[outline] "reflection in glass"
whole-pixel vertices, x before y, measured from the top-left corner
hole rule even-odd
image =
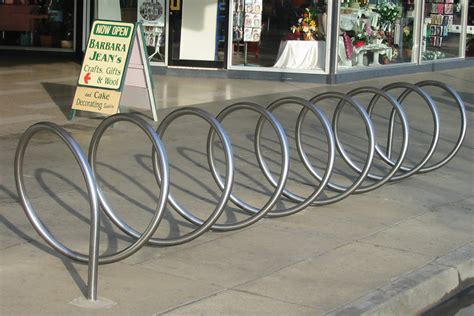
[[[42,1],[32,0],[15,1],[11,0],[0,0],[0,45],[7,46],[54,48],[73,49],[74,43],[74,33],[75,1],[57,0]]]

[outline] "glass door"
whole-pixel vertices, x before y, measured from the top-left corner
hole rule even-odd
[[[228,12],[228,0],[170,0],[169,29],[169,52],[168,65],[173,66],[205,67],[212,68],[224,68],[226,64]]]

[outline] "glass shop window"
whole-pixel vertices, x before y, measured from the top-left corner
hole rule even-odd
[[[232,52],[232,65],[286,69],[325,70],[326,48],[327,0],[233,0],[232,5],[232,43],[230,44]]]
[[[387,0],[370,1],[364,0],[340,0],[341,2],[338,44],[338,69],[349,69],[353,67],[359,67],[378,66],[401,63],[412,62],[414,58],[412,52],[415,23],[415,5],[414,0],[391,1]]]
[[[33,47],[39,47],[43,49],[53,48],[58,49],[72,50],[74,47],[74,33],[75,7],[76,1],[44,0],[0,0],[0,46]]]
[[[460,46],[462,35],[462,16],[463,8],[460,0],[425,0],[424,6],[422,56],[422,61],[428,61],[460,56]]]
[[[134,23],[138,21],[142,21],[144,30],[145,40],[149,55],[150,61],[161,62],[165,62],[165,46],[166,0],[101,0],[96,2],[97,4],[96,18],[100,19],[127,22]]]

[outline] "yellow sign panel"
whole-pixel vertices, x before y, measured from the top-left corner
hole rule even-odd
[[[74,102],[71,109],[80,110],[100,113],[107,114],[113,114],[117,113],[117,111],[121,96],[121,91],[110,90],[104,89],[84,87],[78,86],[75,93]]]
[[[108,21],[95,21],[92,27],[92,31],[89,39],[78,83],[83,86],[118,90],[121,88],[123,76],[125,72],[127,64],[127,60],[134,33],[134,24]]]

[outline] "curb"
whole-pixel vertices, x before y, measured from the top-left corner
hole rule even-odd
[[[444,256],[439,258],[419,269],[403,276],[387,285],[372,292],[338,309],[327,314],[331,316],[362,315],[411,315],[418,314],[434,306],[453,294],[473,284],[474,284],[474,241]]]

